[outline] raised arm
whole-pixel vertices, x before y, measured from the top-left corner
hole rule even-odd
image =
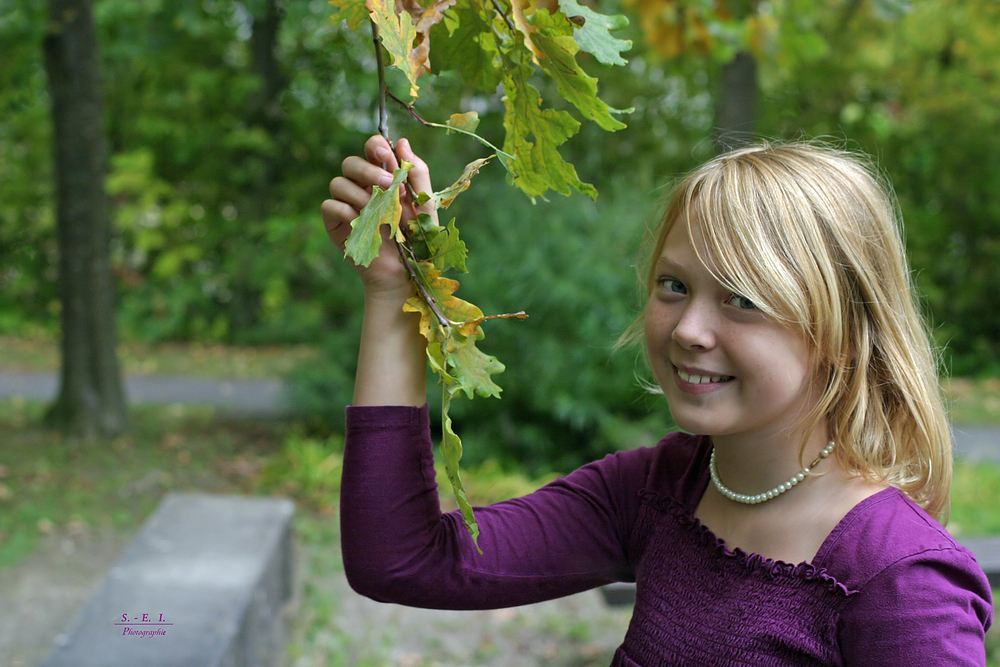
[[[402,312],[403,303],[415,293],[394,244],[383,229],[384,240],[377,258],[367,267],[356,267],[364,286],[364,314],[353,405],[362,406],[391,405],[419,407],[426,402],[425,389],[426,365],[425,341],[418,331],[419,314]],[[431,192],[428,166],[414,154],[407,140],[400,139],[394,155],[387,141],[380,136],[374,136],[365,143],[365,158],[349,156],[343,163],[343,176],[334,178],[330,185],[331,199],[324,201],[321,207],[325,227],[332,241],[343,251],[353,221],[370,198],[373,186],[387,187],[401,159],[415,164],[408,177],[415,192]],[[413,217],[409,197],[404,194],[404,222]],[[429,207],[418,211],[434,214]]]
[[[367,268],[357,267],[364,287],[365,309],[353,406],[348,408],[341,496],[341,539],[344,567],[353,589],[374,599],[412,605],[451,608],[489,608],[527,603],[567,594],[630,575],[624,551],[627,517],[638,496],[623,480],[645,479],[643,473],[623,474],[619,456],[581,470],[528,497],[477,509],[483,555],[478,553],[457,512],[442,516],[438,498],[425,393],[426,349],[417,314],[402,312],[402,305],[415,293],[393,242],[384,237],[378,256]],[[372,186],[386,183],[399,159],[413,163],[408,177],[415,191],[431,191],[428,168],[401,139],[394,155],[382,137],[373,137],[365,145],[365,158],[350,157],[343,162],[343,175],[330,182],[331,199],[322,204],[323,220],[332,241],[343,251],[352,222],[370,199]],[[404,218],[414,213],[404,194]],[[644,468],[641,460],[630,467]]]

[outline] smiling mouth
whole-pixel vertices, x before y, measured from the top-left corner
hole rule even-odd
[[[708,384],[725,382],[734,379],[734,376],[725,376],[727,375],[714,376],[692,375],[678,368],[677,371],[679,377],[686,382],[692,384]]]

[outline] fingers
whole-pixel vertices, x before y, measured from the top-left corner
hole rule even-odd
[[[367,140],[364,151],[365,157],[352,156],[345,159],[342,164],[342,175],[333,179],[329,186],[331,199],[324,201],[321,208],[325,228],[332,241],[342,250],[351,229],[350,224],[370,200],[375,185],[386,191],[392,184],[393,172],[403,160],[414,164],[408,175],[408,181],[415,192],[432,193],[429,169],[426,163],[414,153],[407,139],[399,139],[394,153],[389,143],[382,136],[376,135]],[[434,202],[428,202],[418,211],[434,214]],[[400,194],[404,201],[408,201],[409,197],[405,190]],[[410,219],[410,213],[404,213],[404,219]]]
[[[330,199],[322,203],[321,210],[324,226],[332,242],[343,252],[345,248],[346,241],[351,229],[350,223],[359,215],[358,210],[342,201]]]
[[[389,173],[399,168],[399,164],[388,141],[383,137],[378,134],[369,138],[365,145],[365,154],[369,161],[380,166],[384,164]]]
[[[396,151],[400,159],[412,163],[413,167],[408,174],[408,182],[415,193],[433,193],[428,165],[418,156],[414,153],[408,139],[401,139],[397,142]],[[432,200],[422,206],[418,207],[418,211],[433,214],[436,207]]]
[[[393,179],[392,172],[381,168],[380,166],[360,157],[353,156],[345,159],[342,164],[343,178],[354,183],[366,193],[370,194],[373,186],[377,185],[384,190],[390,186]],[[336,197],[341,193],[333,191],[337,178],[331,184],[331,194]],[[344,193],[348,193],[347,189],[343,191]]]
[[[396,148],[399,158],[413,164],[413,168],[409,172],[408,179],[415,192],[432,192],[428,165],[419,157],[414,153],[408,140],[404,138],[399,140]]]

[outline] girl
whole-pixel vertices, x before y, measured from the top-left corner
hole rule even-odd
[[[425,397],[425,350],[415,315],[401,310],[413,291],[390,241],[362,275],[365,309],[355,395],[348,417],[341,500],[343,553],[347,577],[355,590],[376,600],[433,608],[484,609],[533,603],[617,581],[636,581],[637,590],[632,622],[612,665],[984,665],[984,634],[992,622],[991,591],[975,559],[945,532],[951,474],[950,444],[931,345],[914,304],[892,199],[864,165],[848,154],[809,145],[760,146],[724,154],[693,172],[675,188],[651,254],[646,308],[625,338],[643,338],[651,369],[681,432],[669,434],[655,447],[611,454],[526,497],[477,509],[482,555],[477,553],[457,514],[441,515],[436,491]],[[326,230],[340,249],[373,185],[387,183],[398,158],[415,164],[408,177],[415,192],[431,191],[427,167],[401,139],[394,154],[385,139],[373,136],[364,147],[367,159],[348,157],[322,208]]]

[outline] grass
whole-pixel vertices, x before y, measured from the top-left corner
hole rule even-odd
[[[948,402],[951,421],[956,424],[1000,425],[1000,378],[977,379],[957,378],[944,381],[943,386]]]
[[[1000,464],[989,462],[978,462],[974,464],[961,461],[955,464],[951,501],[951,518],[947,528],[953,535],[960,536],[985,535],[1000,535]]]
[[[164,493],[173,490],[200,490],[224,492],[254,492],[255,478],[288,427],[279,423],[236,421],[216,418],[209,409],[184,407],[132,410],[132,430],[129,436],[110,441],[86,442],[67,440],[39,425],[42,404],[19,401],[0,402],[0,431],[5,435],[0,455],[0,566],[14,565],[29,555],[41,535],[61,531],[112,531],[130,534],[152,511]]]

